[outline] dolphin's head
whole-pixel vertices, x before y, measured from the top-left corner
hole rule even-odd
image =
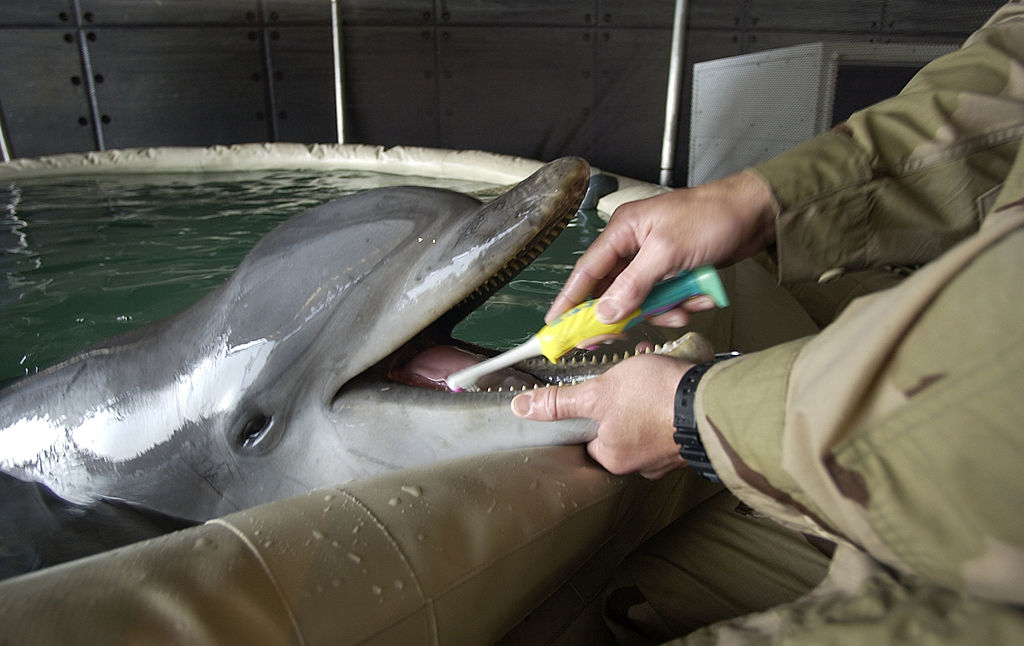
[[[205,327],[213,347],[201,355],[218,354],[214,373],[202,383],[218,404],[199,420],[185,420],[193,439],[188,454],[175,457],[205,481],[204,492],[181,506],[179,495],[154,503],[160,493],[152,490],[142,502],[185,517],[202,518],[409,463],[375,448],[374,438],[403,428],[409,443],[434,441],[416,439],[428,422],[408,419],[401,401],[379,406],[377,418],[353,424],[345,417],[346,393],[363,378],[401,368],[430,346],[448,342],[452,327],[543,251],[574,216],[589,182],[589,166],[579,158],[564,158],[548,164],[486,205],[467,195],[437,189],[406,187],[371,190],[328,203],[295,217],[265,237],[251,252],[224,286],[183,316],[180,322],[191,329]],[[495,407],[513,420],[506,403]]]

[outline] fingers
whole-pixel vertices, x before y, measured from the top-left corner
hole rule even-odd
[[[638,233],[632,221],[627,218],[617,217],[622,207],[613,216],[605,230],[598,236],[579,259],[563,287],[554,300],[545,317],[545,322],[550,323],[561,314],[593,295],[601,294],[612,281],[631,261],[640,248],[642,232]]]
[[[592,397],[587,396],[593,387],[591,382],[574,386],[560,386],[540,388],[520,394],[513,399],[511,405],[513,412],[519,417],[536,421],[552,421],[582,417],[595,419],[599,412],[595,408]]]

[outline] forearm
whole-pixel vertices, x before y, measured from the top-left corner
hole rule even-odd
[[[754,508],[794,528],[859,547],[889,565],[932,582],[1000,601],[1024,602],[1024,592],[1015,573],[1024,565],[1024,526],[1014,510],[1019,493],[1019,475],[1024,466],[1024,436],[1019,425],[1024,412],[1019,386],[1024,375],[1024,339],[1018,325],[1024,310],[1018,259],[1024,254],[1024,206],[1014,206],[992,216],[983,229],[893,289],[860,299],[820,335],[721,364],[707,373],[697,392],[697,419],[703,445],[723,483]]]
[[[854,114],[840,127],[750,169],[770,185],[777,201],[776,236],[780,280],[816,279],[830,270],[848,271],[889,264],[921,264],[937,256],[976,230],[989,209],[985,196],[1003,183],[1024,130],[1024,85],[1020,81],[1024,56],[1024,5],[1007,5],[967,42],[964,48],[928,64],[899,95]]]

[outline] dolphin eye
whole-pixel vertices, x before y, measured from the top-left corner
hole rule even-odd
[[[263,442],[272,426],[272,418],[260,413],[256,413],[248,419],[244,423],[236,438],[236,443],[239,448],[246,450],[258,449]]]

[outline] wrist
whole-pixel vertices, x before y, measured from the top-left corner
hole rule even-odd
[[[676,389],[674,401],[673,439],[679,446],[679,454],[699,475],[713,482],[721,482],[708,457],[699,435],[695,411],[695,401],[698,385],[706,372],[718,361],[729,357],[725,356],[692,366],[682,377]]]

